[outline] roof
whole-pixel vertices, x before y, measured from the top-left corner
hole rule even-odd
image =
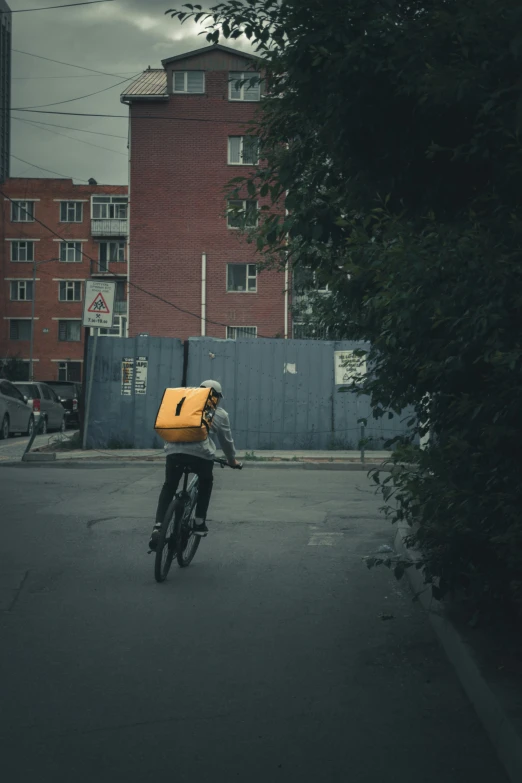
[[[238,49],[218,44],[213,44],[208,46],[199,48],[183,54],[178,55],[162,60],[163,67],[171,63],[179,60],[186,59],[213,51],[220,51],[249,59],[255,61],[260,59],[258,56],[250,54]]]
[[[122,100],[124,99],[145,96],[167,97],[167,76],[165,70],[161,69],[149,69],[144,72],[133,82],[125,89],[121,96]]]

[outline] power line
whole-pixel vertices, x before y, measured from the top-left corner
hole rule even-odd
[[[217,124],[224,124],[228,125],[235,124],[244,126],[249,124],[250,120],[222,120],[198,118],[148,115],[132,115],[132,119],[145,119],[169,121],[178,121],[197,122]],[[128,120],[130,115],[101,114],[73,112],[49,111],[45,111],[27,108],[14,108],[10,110],[8,108],[4,111],[25,111],[29,113],[47,114],[65,116],[95,117],[96,118],[114,118]]]
[[[112,2],[114,0],[84,0],[83,2],[79,2],[68,4],[36,8],[24,9],[13,10],[5,11],[0,11],[1,14],[9,15],[10,14],[26,12],[31,12],[63,8],[88,5],[108,2]]]
[[[92,147],[108,151],[112,153],[128,157],[126,153],[114,150],[73,137],[67,134],[60,133],[45,127],[42,125],[15,117],[12,119],[25,124],[34,129],[39,129],[60,137],[67,138]]]
[[[62,61],[58,61],[54,59],[21,50],[15,49],[13,47],[12,51],[18,53],[34,57],[40,59],[58,64],[76,68],[98,74],[102,75],[111,76],[116,78],[120,78],[121,74],[119,75],[101,71],[94,69]]]
[[[138,76],[140,72],[121,81],[100,90],[85,95],[48,104],[32,106],[30,107],[18,107],[13,109],[13,111],[28,111],[28,110],[44,108],[50,106],[54,106],[85,99],[102,93],[112,89],[130,81]]]
[[[127,285],[140,291],[184,314],[189,315],[201,321],[201,315],[185,309],[162,297],[134,283],[130,280],[127,280]],[[68,240],[40,220],[36,216],[31,215],[32,219],[52,234],[62,241],[75,241],[70,239]],[[228,324],[210,319],[204,317],[204,321],[213,325],[218,325],[226,328]],[[80,254],[96,265],[97,261],[80,248]],[[8,196],[4,191],[0,190],[0,195],[12,203],[15,203],[13,199]],[[258,334],[258,337],[264,339],[272,339],[274,338]],[[24,208],[18,207],[28,214],[28,211]],[[25,160],[21,162],[27,163]]]
[[[13,117],[13,119],[40,126],[47,126],[71,130],[79,132],[92,134],[115,138],[128,140],[128,136],[124,136],[89,130],[56,124],[48,123],[41,121],[38,122],[29,120],[22,120],[21,118]]]
[[[55,79],[62,79],[93,78],[97,78],[97,75],[84,74],[80,75],[60,76],[47,75],[49,76],[37,76],[15,77],[11,77],[11,80],[32,80]],[[113,78],[121,78],[124,76],[131,76],[131,72],[126,72],[125,74],[113,75],[109,75]]]
[[[11,153],[10,157],[14,159],[27,165],[45,172],[53,174],[62,178],[69,179],[77,179],[83,182],[87,183],[88,181],[80,178],[74,177],[74,178],[54,171],[46,169],[19,158]]]

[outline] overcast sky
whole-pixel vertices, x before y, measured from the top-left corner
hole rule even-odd
[[[97,75],[16,52],[12,55],[12,109],[52,103],[82,96],[111,86],[147,68],[161,68],[161,60],[209,44],[192,23],[183,25],[163,13],[171,7],[180,7],[184,0],[115,0],[95,5],[13,14],[13,48],[38,55],[114,74],[119,78]],[[72,178],[78,183],[93,177],[101,184],[127,184],[127,107],[120,103],[119,95],[126,85],[119,85],[98,95],[61,105],[45,107],[50,111],[79,112],[122,115],[120,119],[12,112],[12,155],[27,162],[11,159],[11,176],[53,176],[27,164],[33,164]],[[12,10],[48,6],[78,0],[7,0]],[[79,128],[124,137],[120,138],[75,132],[69,128]],[[27,124],[28,121],[67,126],[43,128]],[[248,48],[248,42],[236,43],[235,48]],[[107,148],[99,149],[83,142]]]

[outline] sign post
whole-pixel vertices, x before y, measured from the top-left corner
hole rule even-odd
[[[86,449],[92,389],[97,343],[100,328],[112,328],[114,311],[115,282],[109,281],[100,281],[88,280],[86,284],[83,319],[83,326],[90,328],[93,334],[93,341],[90,365],[88,373],[84,420],[82,449]]]

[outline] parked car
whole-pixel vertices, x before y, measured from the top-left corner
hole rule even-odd
[[[17,382],[13,385],[24,395],[28,398],[28,403],[32,409],[35,417],[35,424],[40,427],[38,429],[39,434],[44,434],[48,431],[53,430],[58,430],[64,432],[66,428],[67,416],[63,406],[59,398],[52,388],[43,382]],[[39,419],[44,419],[41,423]]]
[[[82,388],[80,383],[69,381],[45,381],[46,384],[55,392],[66,411],[68,425],[73,425],[80,426],[80,408],[81,392]]]
[[[32,410],[28,403],[28,398],[19,391],[14,384],[6,380],[0,380],[0,439],[7,439],[10,434],[19,433],[23,433],[32,436],[35,424],[35,418]]]

